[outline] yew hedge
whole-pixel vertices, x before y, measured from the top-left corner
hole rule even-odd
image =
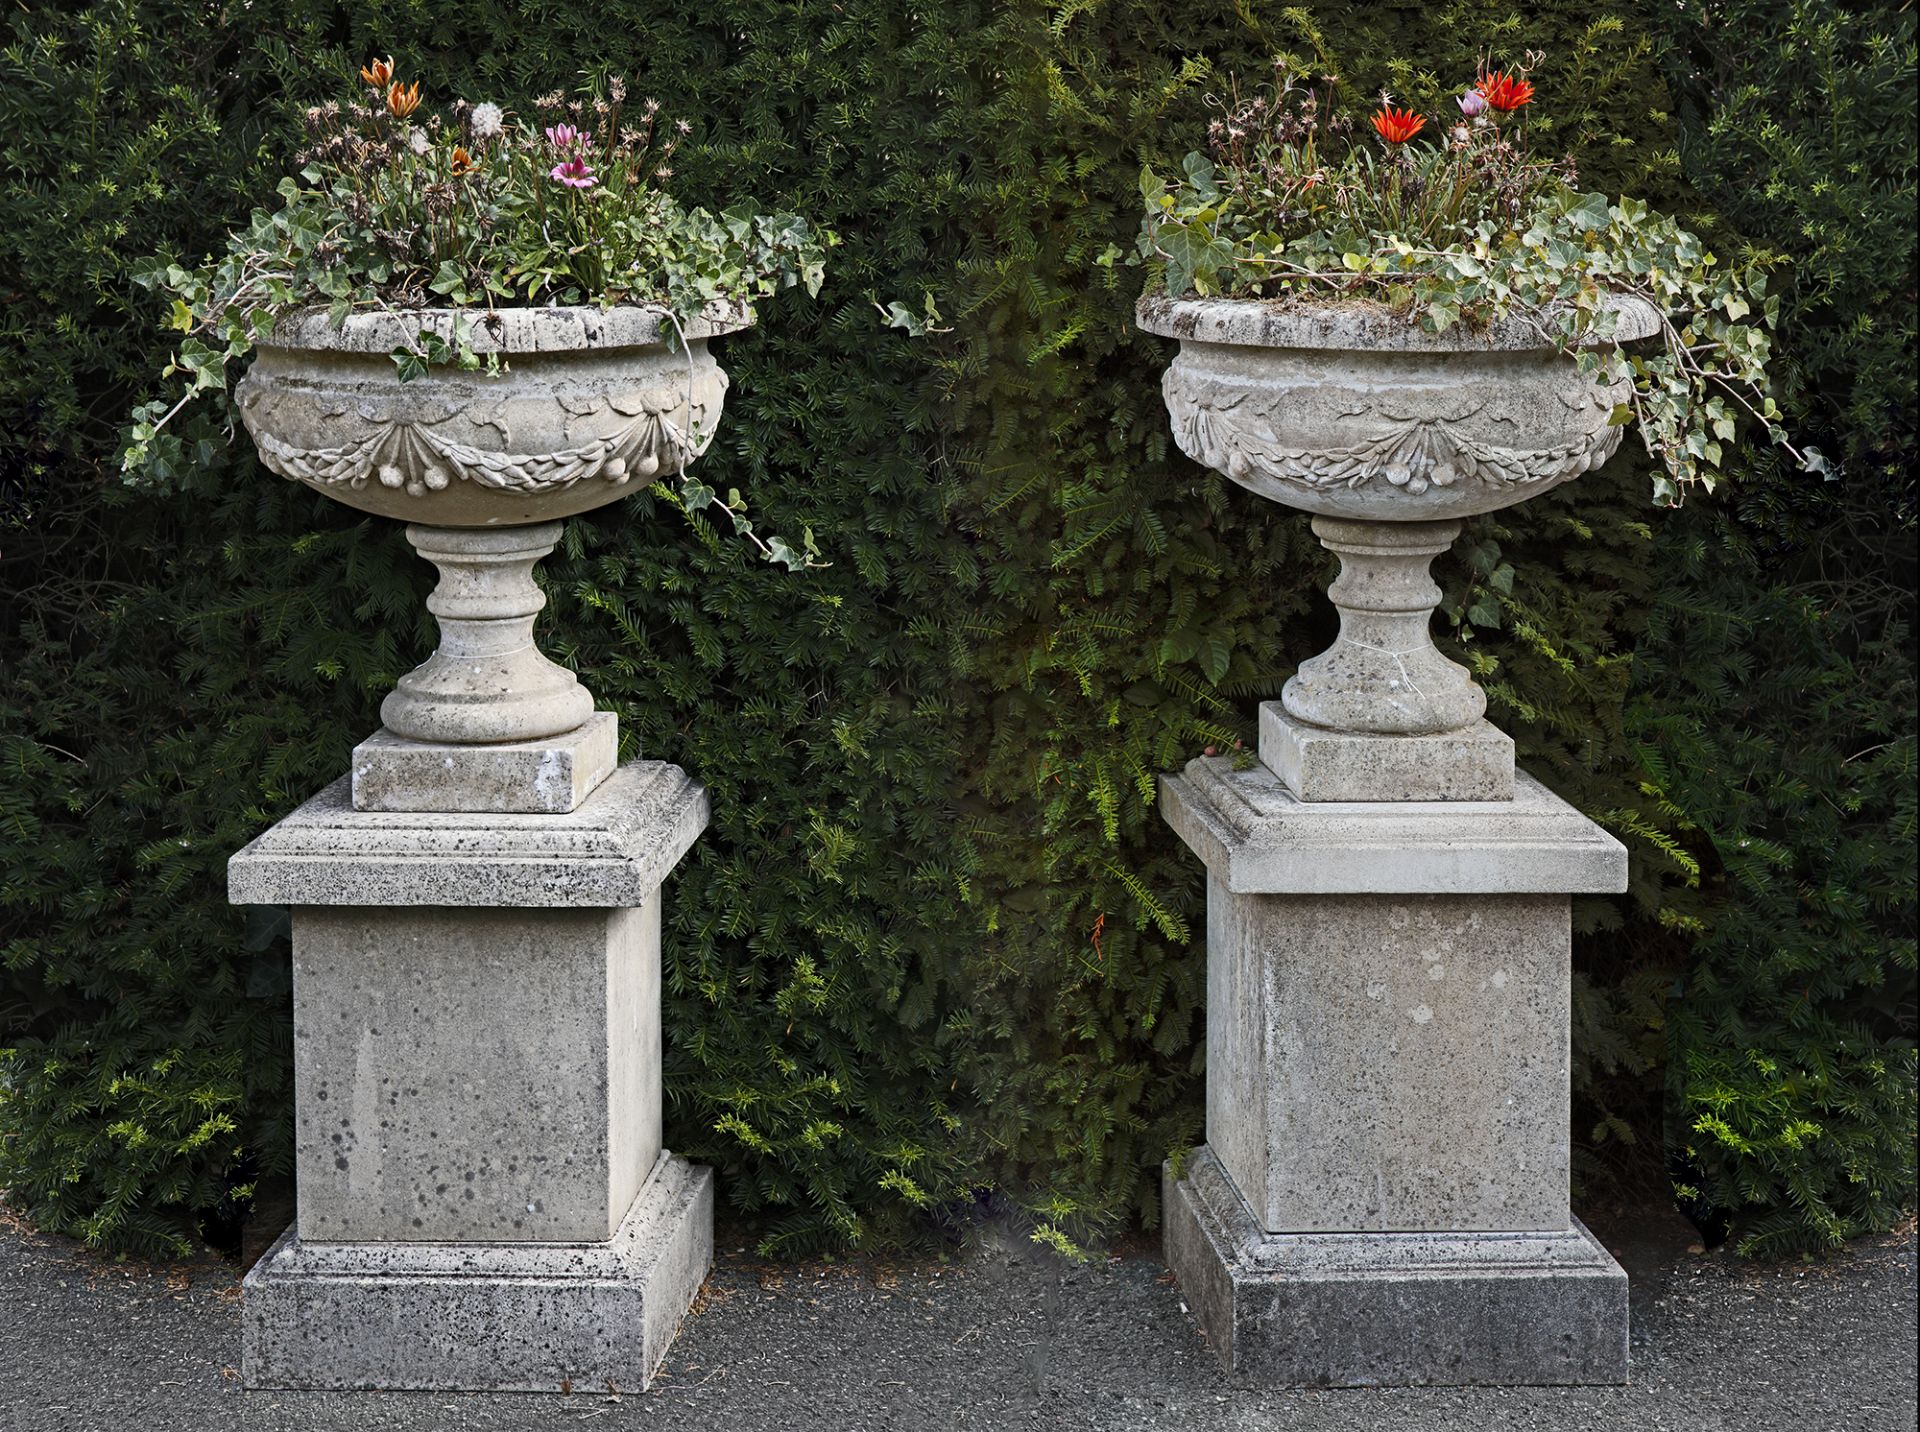
[[[1815,0],[1399,6],[719,0],[698,9],[637,0],[583,6],[114,0],[13,10],[0,63],[0,390],[10,419],[0,431],[0,1185],[42,1225],[139,1253],[177,1249],[289,1170],[287,953],[281,926],[224,904],[225,856],[339,772],[389,684],[430,646],[425,569],[396,530],[263,474],[217,413],[200,420],[193,479],[170,497],[130,493],[112,471],[119,426],[164,345],[129,268],[157,247],[198,254],[267,193],[296,142],[298,113],[371,53],[394,53],[449,93],[514,103],[597,68],[626,73],[696,125],[678,168],[689,201],[722,190],[815,215],[845,238],[820,297],[788,292],[721,355],[736,380],[707,481],[741,488],[778,531],[812,527],[833,565],[794,578],[648,494],[575,521],[547,567],[551,644],[621,716],[628,749],[682,762],[711,788],[716,819],[668,890],[668,1141],[720,1169],[726,1196],[771,1253],[853,1248],[922,1237],[988,1188],[1025,1205],[1046,1237],[1080,1237],[1155,1216],[1158,1162],[1199,1134],[1204,1014],[1198,867],[1153,815],[1153,777],[1210,744],[1251,739],[1253,706],[1326,639],[1325,559],[1299,518],[1204,473],[1170,450],[1157,390],[1163,347],[1130,328],[1132,277],[1095,261],[1134,230],[1138,166],[1191,148],[1209,86],[1280,51],[1429,105],[1478,52],[1544,50],[1542,121],[1598,188],[1639,193],[1738,245],[1786,256],[1788,408],[1847,475],[1821,486],[1755,450],[1725,500],[1655,515],[1631,457],[1544,500],[1480,521],[1444,567],[1447,642],[1473,664],[1531,768],[1630,844],[1632,893],[1576,905],[1576,1137],[1585,1185],[1671,1177],[1699,1218],[1736,1221],[1753,1250],[1814,1248],[1890,1222],[1914,1191],[1914,20],[1910,7]],[[932,299],[945,318],[922,339],[886,328],[874,305]]]

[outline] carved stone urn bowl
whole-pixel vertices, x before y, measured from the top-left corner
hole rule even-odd
[[[1434,649],[1427,627],[1440,594],[1427,569],[1458,535],[1461,520],[1525,501],[1602,465],[1618,448],[1625,428],[1610,421],[1631,390],[1623,372],[1583,373],[1531,316],[1515,315],[1482,330],[1460,325],[1435,336],[1384,305],[1361,301],[1149,298],[1138,307],[1141,328],[1182,344],[1162,383],[1175,441],[1184,453],[1262,496],[1314,514],[1313,531],[1343,562],[1330,591],[1341,617],[1341,636],[1330,650],[1304,663],[1282,692],[1284,713],[1308,728],[1361,735],[1430,736],[1463,731],[1481,721],[1486,699],[1466,670]],[[1612,300],[1610,346],[1651,337],[1659,331],[1659,314],[1638,299]]]
[[[672,320],[658,309],[573,307],[355,313],[336,329],[323,309],[289,314],[262,340],[235,396],[265,467],[364,512],[406,520],[409,541],[442,572],[429,606],[441,623],[440,646],[426,663],[402,679],[381,710],[387,731],[406,740],[460,745],[538,741],[575,731],[594,714],[592,698],[571,671],[548,660],[532,642],[533,619],[544,603],[531,569],[559,541],[561,519],[619,499],[681,469],[711,443],[729,381],[707,347],[711,338],[747,327],[752,317],[738,305],[714,304],[674,334]],[[463,324],[475,353],[500,356],[500,373],[440,367],[404,383],[389,354],[426,333],[452,343]]]

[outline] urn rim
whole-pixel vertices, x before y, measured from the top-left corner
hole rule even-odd
[[[1218,297],[1173,299],[1163,294],[1146,294],[1136,304],[1136,322],[1141,329],[1157,336],[1195,342],[1263,348],[1423,354],[1537,352],[1557,349],[1531,313],[1511,314],[1479,329],[1459,322],[1440,334],[1429,333],[1387,304],[1364,298],[1339,299]],[[1661,317],[1654,305],[1634,294],[1610,294],[1603,300],[1602,311],[1617,315],[1617,327],[1611,337],[1585,339],[1586,346],[1632,342],[1652,337],[1660,331]]]
[[[507,356],[579,353],[662,346],[675,336],[668,308],[658,304],[620,304],[606,307],[596,305],[402,308],[349,314],[337,328],[327,307],[307,307],[285,315],[255,341],[256,348],[385,356],[429,333],[451,343],[459,322],[470,323],[470,346],[478,354],[498,353]],[[679,326],[690,342],[745,330],[756,321],[750,306],[741,300],[713,300]]]

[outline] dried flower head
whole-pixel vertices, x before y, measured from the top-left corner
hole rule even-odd
[[[490,102],[483,102],[474,106],[468,119],[470,130],[477,139],[486,140],[497,136],[503,131],[504,115],[501,107]]]

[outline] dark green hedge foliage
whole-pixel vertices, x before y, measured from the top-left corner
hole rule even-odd
[[[1353,6],[790,3],[385,6],[261,0],[238,13],[170,0],[113,0],[86,11],[14,10],[0,72],[4,200],[0,584],[0,1179],[41,1223],[112,1247],[161,1251],[289,1165],[285,939],[223,902],[226,855],[338,772],[392,679],[431,646],[426,571],[392,529],[265,476],[217,416],[203,422],[192,490],[168,500],[127,493],[110,472],[115,426],[163,349],[126,266],[156,246],[204,251],[279,172],[300,106],[331,91],[367,53],[393,51],[444,91],[514,101],[604,66],[696,122],[679,181],[694,200],[742,194],[812,213],[846,237],[820,299],[787,294],[721,354],[736,382],[707,480],[740,487],[780,531],[811,525],[834,565],[795,580],[650,495],[576,520],[546,566],[549,642],[621,716],[628,749],[680,761],[711,787],[716,820],[668,889],[669,1142],[710,1163],[771,1252],[860,1246],[908,1238],[990,1183],[1066,1235],[1154,1218],[1157,1163],[1199,1133],[1203,982],[1198,867],[1153,815],[1153,777],[1209,745],[1250,739],[1253,706],[1327,638],[1323,555],[1300,519],[1198,470],[1170,450],[1156,386],[1166,353],[1129,326],[1134,276],[1093,263],[1133,231],[1137,166],[1193,145],[1206,88],[1283,50],[1372,89],[1437,101],[1478,50],[1546,49],[1543,120],[1596,187],[1630,190],[1794,258],[1787,397],[1849,481],[1817,490],[1757,455],[1737,497],[1656,517],[1634,460],[1476,527],[1444,567],[1444,640],[1474,664],[1532,769],[1630,842],[1633,893],[1577,905],[1577,1135],[1588,1180],[1672,1148],[1697,1203],[1744,1218],[1756,1249],[1809,1248],[1884,1222],[1913,1190],[1912,352],[1913,18],[1894,4],[1837,17],[1821,0],[1669,5]],[[916,342],[883,328],[872,304],[933,294],[950,330]]]

